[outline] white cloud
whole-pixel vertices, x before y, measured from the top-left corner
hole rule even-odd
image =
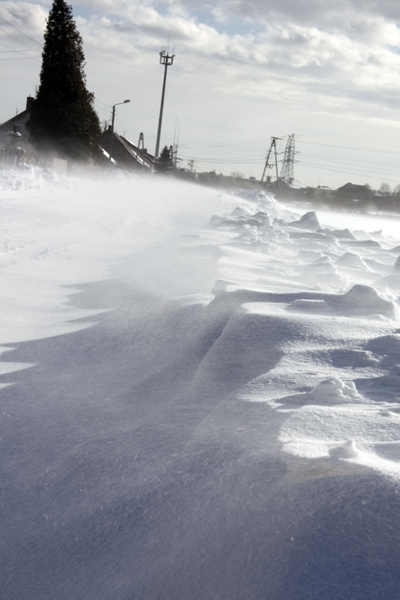
[[[363,15],[374,17],[378,16],[390,20],[400,19],[400,7],[397,0],[383,0],[378,3],[374,0],[338,0],[334,3],[330,0],[282,0],[278,3],[274,0],[220,0],[216,3],[205,4],[197,0],[179,0],[179,4],[189,8],[195,12],[209,10],[220,22],[225,22],[231,19],[239,19],[256,22],[283,22],[287,21],[304,24],[337,28],[346,27],[346,22],[350,16]],[[176,5],[178,0],[171,0],[169,5]]]
[[[7,2],[2,1],[0,5],[0,17],[5,21],[1,21],[0,34],[0,39],[5,41],[8,36],[9,39],[16,38],[23,39],[24,36],[19,33],[15,28],[22,30],[22,32],[34,38],[38,43],[42,43],[43,37],[43,33],[46,23],[46,19],[48,15],[48,11],[41,3],[17,2]],[[7,26],[8,22],[12,26]]]

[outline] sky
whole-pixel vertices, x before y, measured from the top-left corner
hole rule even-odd
[[[393,188],[400,183],[400,110],[398,98],[400,94],[400,6],[395,0],[373,1],[343,0],[333,3],[326,0],[284,0],[278,3],[267,0],[227,0],[205,3],[194,0],[166,0],[154,1],[85,0],[72,2],[74,17],[83,39],[88,90],[95,92],[95,106],[102,123],[110,121],[112,106],[129,98],[131,103],[116,108],[116,130],[136,143],[143,131],[146,146],[151,153],[155,148],[164,67],[159,64],[159,52],[164,47],[176,56],[168,73],[161,146],[177,142],[180,167],[186,168],[189,160],[194,160],[196,170],[261,178],[272,136],[280,138],[278,148],[281,162],[289,134],[295,134],[296,156],[294,175],[303,185],[339,187],[347,182],[362,184],[367,182],[376,190],[384,180]],[[0,123],[25,107],[25,96],[34,95],[39,79],[43,33],[51,1],[0,1],[0,54],[2,89],[0,96]]]

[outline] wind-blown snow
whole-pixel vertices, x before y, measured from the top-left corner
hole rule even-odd
[[[0,404],[3,417],[1,441],[4,489],[4,599],[68,598],[101,600],[142,598],[185,599],[225,598],[232,600],[396,599],[399,581],[397,538],[393,532],[383,534],[378,500],[390,505],[394,515],[400,516],[397,487],[400,476],[400,330],[398,301],[400,289],[400,240],[392,220],[289,210],[261,190],[232,195],[167,179],[118,176],[78,178],[58,177],[49,171],[30,168],[0,172]],[[395,527],[388,516],[384,527]]]

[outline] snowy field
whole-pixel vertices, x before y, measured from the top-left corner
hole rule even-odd
[[[327,213],[293,212],[262,192],[224,193],[167,179],[118,176],[61,178],[48,171],[28,168],[17,171],[0,171],[0,307],[1,523],[0,598],[7,600],[397,600],[400,596],[400,258],[400,230],[397,219]]]

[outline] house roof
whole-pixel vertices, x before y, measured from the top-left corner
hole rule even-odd
[[[152,170],[157,162],[156,158],[145,150],[140,149],[128,139],[114,132],[110,128],[103,132],[102,141],[102,146],[108,153],[112,152],[113,157],[117,163],[123,164],[127,167],[139,168]]]
[[[143,166],[148,168],[152,168],[157,164],[157,160],[154,156],[150,154],[145,150],[140,149],[134,144],[129,140],[123,136],[119,136],[118,134],[113,134],[120,139],[121,143],[123,143],[125,147],[136,161]]]
[[[365,185],[355,184],[350,183],[346,183],[346,184],[338,188],[337,191],[348,190],[361,190],[363,191],[368,190],[369,192],[369,188]]]
[[[30,113],[30,107],[33,100],[33,97],[28,97],[26,103],[26,107],[23,111],[12,117],[0,125],[0,132],[6,133],[12,129],[16,125],[22,125],[24,130],[27,119],[28,120]]]

